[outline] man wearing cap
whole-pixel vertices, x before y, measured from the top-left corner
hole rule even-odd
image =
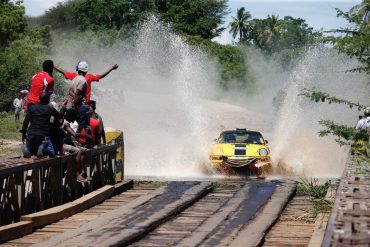
[[[91,90],[91,83],[95,81],[98,81],[106,76],[113,70],[117,69],[119,65],[115,64],[109,69],[109,70],[102,74],[88,74],[88,63],[85,61],[81,61],[77,63],[76,69],[77,73],[69,72],[67,72],[55,66],[54,67],[55,70],[64,75],[65,79],[72,80],[79,75],[83,76],[85,79],[87,84],[85,100],[86,104],[90,104]]]

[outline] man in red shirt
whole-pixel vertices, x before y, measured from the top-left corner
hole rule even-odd
[[[28,103],[28,107],[32,104],[39,104],[40,102],[40,96],[42,92],[46,92],[50,94],[54,91],[54,82],[53,73],[54,65],[52,60],[45,60],[43,63],[43,71],[37,73],[32,77],[30,90],[27,101]]]
[[[98,81],[106,76],[113,70],[117,69],[119,65],[115,64],[109,69],[109,70],[102,74],[88,74],[88,65],[86,61],[81,61],[77,64],[76,69],[77,73],[69,72],[67,72],[59,68],[54,66],[55,70],[64,75],[65,78],[69,80],[73,80],[76,76],[81,75],[85,77],[87,84],[86,94],[85,101],[86,99],[86,104],[90,104],[91,90],[91,83],[95,81]]]

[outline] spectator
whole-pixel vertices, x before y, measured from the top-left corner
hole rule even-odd
[[[361,117],[356,125],[355,129],[370,129],[370,107],[367,107],[364,112],[364,117]]]
[[[29,94],[27,93],[26,92],[22,98],[22,112],[25,113],[27,112],[28,106],[28,96]]]
[[[103,121],[101,117],[96,111],[96,101],[92,100],[90,102],[91,112],[92,110],[91,117],[92,118],[98,120],[99,124],[99,135],[97,139],[97,144],[101,144],[101,139],[103,139],[103,143],[106,144],[106,139],[104,127]]]
[[[14,99],[13,104],[15,115],[15,121],[18,127],[20,116],[20,112],[22,108],[22,99],[20,94]]]
[[[77,73],[67,72],[55,66],[54,67],[59,73],[63,74],[64,77],[69,80],[73,80],[76,76],[81,75],[85,78],[87,83],[86,94],[86,104],[90,104],[91,88],[91,83],[96,81],[97,82],[105,77],[113,70],[117,69],[119,66],[115,63],[109,70],[102,74],[88,74],[88,65],[86,61],[81,61],[77,63],[76,69]]]
[[[32,77],[30,90],[28,98],[28,107],[33,104],[39,104],[40,102],[40,96],[42,92],[46,92],[50,94],[52,93],[54,89],[54,85],[53,70],[54,66],[53,61],[49,60],[45,60],[43,63],[43,71],[37,73]]]
[[[85,148],[77,144],[75,140],[82,137],[92,139],[91,135],[76,133],[71,126],[71,123],[75,122],[76,118],[76,113],[73,109],[69,109],[66,113],[64,122],[63,123],[62,128],[63,132],[64,130],[65,136],[63,144],[63,151],[65,152],[72,153],[70,154],[76,153],[76,164],[77,172],[76,177],[77,181],[82,182],[86,182],[90,180],[91,180],[91,178],[86,176],[84,172],[84,169],[83,164]]]
[[[61,119],[63,116],[65,111],[65,107],[62,108],[60,113],[55,109],[49,105],[50,97],[48,93],[42,92],[39,97],[40,101],[40,104],[33,104],[29,106],[23,125],[21,132],[22,132],[22,140],[23,144],[27,139],[26,149],[22,151],[24,151],[24,157],[30,157],[31,155],[55,157],[54,149],[52,144],[49,138],[49,133],[50,117],[53,116],[57,119]]]
[[[91,117],[90,118],[90,127],[92,139],[80,138],[79,141],[82,145],[84,145],[88,148],[90,148],[94,146],[95,145],[99,145],[100,143],[99,141],[101,137],[100,136],[99,121]],[[81,133],[83,134],[87,133],[85,129],[82,129]]]
[[[354,146],[353,144],[354,150],[352,150],[353,154],[355,150],[360,153],[367,153],[367,149],[366,144],[369,140],[370,120],[370,107],[366,107],[365,112],[364,110],[364,115],[361,119],[359,115],[359,120],[355,127],[357,131],[357,132],[354,137]]]
[[[49,137],[53,145],[54,151],[57,156],[58,152],[61,156],[63,153],[63,132],[61,128],[61,127],[63,123],[63,119],[57,119],[53,116],[51,116],[50,120],[50,124]],[[52,96],[54,95],[53,93],[50,97],[50,101],[49,105],[58,111],[60,109],[60,105],[65,107],[67,105],[68,101],[66,98],[63,102],[63,103],[58,104],[55,100],[55,96],[53,102],[52,100]]]
[[[78,75],[73,79],[72,84],[70,88],[69,93],[73,100],[75,110],[76,110],[78,114],[78,118],[77,119],[78,125],[77,132],[80,134],[83,128],[88,134],[90,130],[90,120],[89,107],[86,103],[86,96],[87,84],[86,80],[82,75]]]

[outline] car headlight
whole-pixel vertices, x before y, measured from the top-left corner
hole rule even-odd
[[[264,156],[266,156],[268,153],[267,149],[263,148],[259,149],[259,155]]]

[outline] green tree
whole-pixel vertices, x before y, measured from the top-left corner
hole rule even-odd
[[[233,39],[234,37],[234,40],[238,33],[239,35],[239,41],[243,40],[244,37],[247,32],[247,24],[248,20],[252,17],[248,10],[246,12],[244,7],[237,9],[237,16],[235,17],[231,17],[234,19],[230,22],[229,27],[230,25],[230,31],[228,32],[232,33]]]
[[[113,30],[118,30],[123,29],[127,32],[131,32],[140,22],[144,20],[150,15],[158,15],[163,22],[170,23],[176,31],[183,34],[200,36],[203,38],[211,39],[219,35],[225,29],[220,26],[224,23],[223,19],[228,12],[227,7],[227,0],[186,0],[182,1],[174,0],[102,0],[98,1],[90,0],[71,0],[64,3],[60,3],[46,12],[42,17],[28,19],[35,25],[44,25],[46,24],[59,29],[78,27],[81,31],[92,30],[96,31],[106,29]]]
[[[2,0],[0,3],[0,86],[3,89],[0,93],[0,111],[9,110],[11,106],[12,99],[18,92],[22,85],[28,84],[33,75],[39,68],[47,50],[47,46],[51,43],[50,27],[46,26],[40,27],[35,27],[27,26],[24,9],[21,1],[13,1]]]
[[[45,12],[42,16],[36,17],[28,17],[27,21],[29,25],[34,26],[39,26],[50,25],[54,29],[59,29],[66,30],[75,29],[77,25],[76,20],[76,7],[82,0],[70,0],[65,2],[59,2],[56,6],[52,7]]]
[[[170,23],[173,25],[174,29],[181,33],[190,35],[199,36],[205,39],[211,39],[219,35],[225,28],[220,26],[224,23],[223,19],[228,12],[227,7],[227,0],[185,0],[181,1],[175,0],[157,0],[156,3],[157,10],[160,15],[162,21]]]
[[[340,36],[332,36],[327,38],[326,40],[333,43],[335,48],[340,52],[348,55],[348,56],[357,58],[361,65],[361,66],[351,69],[351,71],[364,72],[370,74],[370,47],[369,43],[370,39],[370,24],[369,20],[370,16],[370,0],[365,0],[360,6],[356,12],[353,8],[350,12],[344,12],[338,9],[337,8],[338,17],[342,17],[352,24],[351,27],[337,30],[333,32],[338,32],[343,34]]]
[[[316,42],[320,40],[322,36],[322,32],[316,32],[313,28],[308,26],[304,19],[298,18],[294,18],[290,16],[285,16],[283,20],[285,27],[284,31],[282,33],[281,37],[279,41],[279,49],[299,49],[308,45],[314,44]]]
[[[22,1],[17,1],[13,2],[8,0],[1,0],[0,3],[0,49],[6,46],[10,42],[20,37],[24,30],[26,26],[26,21],[24,17],[25,10],[22,5]]]
[[[261,24],[257,26],[257,35],[256,39],[260,47],[269,53],[271,53],[277,45],[280,37],[285,27],[285,23],[277,18],[279,17],[274,15],[270,16],[268,14],[268,18],[259,23]]]
[[[44,52],[46,47],[37,42],[33,42],[30,37],[25,37],[25,38],[13,41],[4,50],[0,55],[0,88],[5,89],[0,91],[0,110],[10,110],[12,100],[17,94],[22,85],[30,85],[30,81],[35,72],[41,69],[42,62],[46,55]]]
[[[49,47],[49,44],[50,46],[52,40],[51,35],[51,30],[50,26],[40,26],[38,27],[27,27],[25,31],[24,35],[29,37],[32,41],[34,43],[41,44],[45,46],[45,47]]]
[[[222,45],[212,41],[208,39],[204,39],[198,36],[187,36],[187,42],[191,45],[199,48],[206,52],[217,59],[218,64],[221,77],[221,85],[226,88],[230,87],[241,86],[244,88],[247,86],[251,85],[254,81],[249,74],[246,63],[246,56],[240,47],[231,45]]]
[[[144,19],[147,15],[152,13],[155,9],[154,0],[144,0],[140,1],[128,0],[103,0],[99,1],[89,0],[80,0],[75,9],[76,21],[80,30],[116,29],[120,29],[124,27],[129,27]]]

